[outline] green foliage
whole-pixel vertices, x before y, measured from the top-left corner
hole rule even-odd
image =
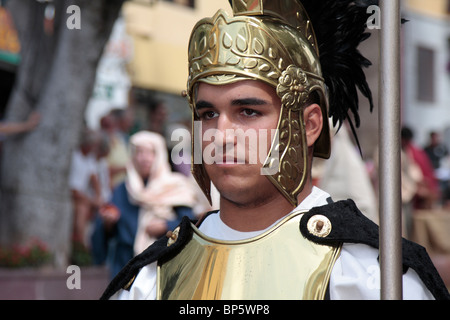
[[[72,246],[72,251],[70,261],[71,259],[71,264],[77,265],[78,266],[87,266],[92,265],[92,258],[90,250],[82,243],[78,241],[73,241]]]

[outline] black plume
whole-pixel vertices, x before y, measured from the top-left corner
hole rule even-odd
[[[373,108],[372,94],[366,79],[363,68],[369,67],[372,63],[358,51],[359,44],[370,37],[370,33],[366,33],[366,24],[369,17],[367,10],[368,6],[378,4],[377,0],[301,0],[312,22],[316,35],[323,75],[329,91],[329,106],[330,114],[333,118],[333,124],[341,125],[344,120],[348,120],[357,141],[355,126],[359,128],[360,120],[358,109],[358,90],[369,100],[371,112]],[[349,116],[350,112],[354,114],[354,124]]]

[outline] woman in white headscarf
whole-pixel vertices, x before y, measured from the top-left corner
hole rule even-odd
[[[132,158],[132,162],[127,166],[127,177],[126,186],[130,201],[140,206],[137,234],[135,240],[134,249],[136,254],[140,253],[151,244],[159,237],[168,231],[168,221],[177,221],[177,214],[174,209],[178,207],[187,207],[191,208],[194,206],[195,196],[192,185],[190,185],[188,179],[180,173],[172,172],[168,160],[167,148],[162,136],[152,132],[143,131],[134,135],[130,138]]]
[[[168,160],[167,148],[163,137],[156,133],[145,131],[140,131],[129,138],[131,159],[127,166],[127,177],[125,181],[114,189],[111,203],[100,211],[93,237],[94,257],[97,263],[103,263],[107,258],[111,264],[112,277],[135,255],[141,252],[169,230],[173,229],[180,223],[182,216],[188,216],[191,220],[195,218],[192,209],[195,203],[195,190],[188,178],[180,173],[172,172]]]

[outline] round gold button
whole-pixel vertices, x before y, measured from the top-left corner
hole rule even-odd
[[[166,234],[167,239],[168,237],[168,241],[167,246],[171,246],[174,242],[175,243],[178,237],[179,231],[180,231],[180,227],[178,227],[173,231],[168,231]]]
[[[309,232],[313,235],[317,237],[325,238],[326,237],[331,233],[332,227],[330,220],[326,217],[322,215],[313,215],[309,220],[307,224],[307,228]]]

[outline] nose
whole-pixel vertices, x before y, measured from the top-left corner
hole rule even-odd
[[[235,133],[236,126],[233,121],[229,114],[225,113],[221,113],[218,119],[217,128],[219,134],[221,138],[216,142],[224,147],[227,145],[235,145],[237,141],[237,139]]]

